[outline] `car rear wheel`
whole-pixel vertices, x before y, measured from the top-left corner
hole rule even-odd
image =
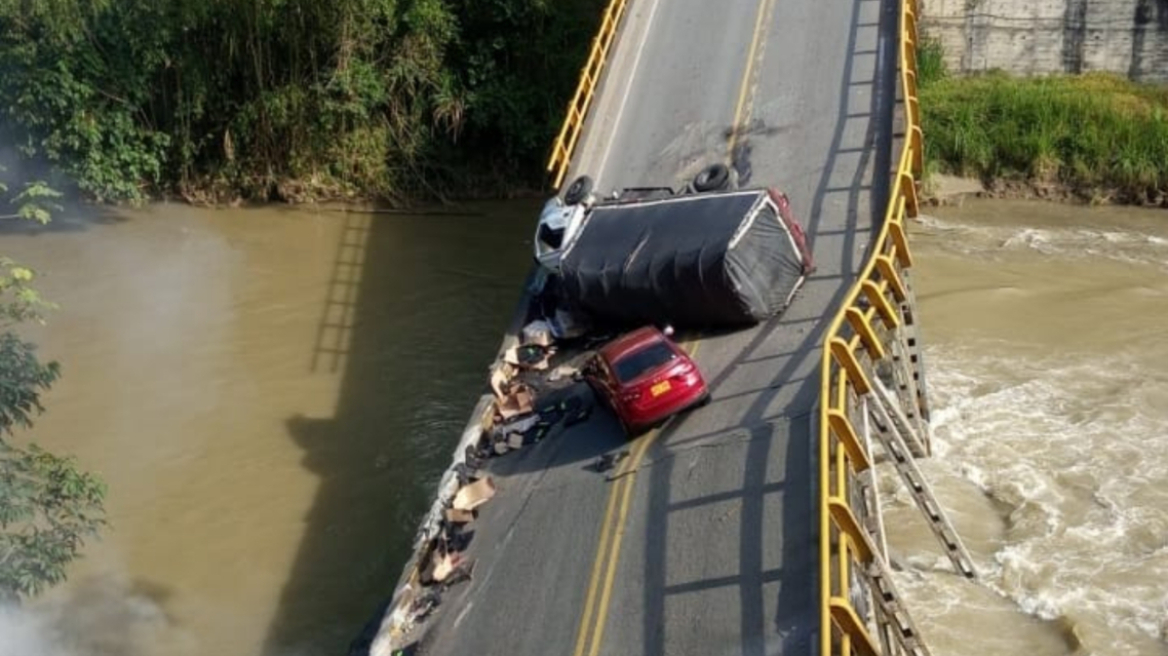
[[[594,186],[594,182],[592,178],[586,175],[581,175],[573,181],[564,194],[564,202],[569,205],[575,205],[584,201],[591,193]]]

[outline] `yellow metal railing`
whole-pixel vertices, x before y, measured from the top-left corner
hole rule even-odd
[[[901,0],[899,31],[899,78],[904,111],[905,134],[885,219],[870,256],[827,331],[822,350],[820,403],[818,419],[820,467],[819,475],[821,656],[879,655],[879,645],[852,603],[853,567],[860,567],[876,558],[851,503],[856,494],[855,475],[871,466],[871,459],[851,417],[858,399],[870,391],[871,383],[863,363],[884,359],[887,348],[876,332],[878,326],[894,330],[904,319],[898,307],[908,294],[902,272],[912,264],[904,220],[918,215],[916,182],[922,170],[923,143],[917,87],[917,0]]]
[[[599,81],[622,17],[629,0],[610,0],[604,13],[598,33],[594,38],[588,60],[583,70],[575,93],[569,105],[564,123],[554,143],[547,169],[552,175],[552,187],[558,189],[567,173],[574,150],[581,134],[586,116],[592,102],[595,88]]]

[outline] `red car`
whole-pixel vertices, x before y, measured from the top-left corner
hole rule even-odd
[[[670,416],[691,407],[704,404],[710,399],[707,386],[695,363],[680,347],[655,327],[647,326],[624,335],[600,348],[584,370],[585,379],[613,410],[628,435],[633,437]]]

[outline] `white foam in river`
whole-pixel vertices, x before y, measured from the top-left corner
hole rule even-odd
[[[1168,655],[1168,329],[1168,305],[1161,300],[1168,285],[1168,216],[1159,228],[1099,225],[1097,213],[1079,219],[1071,207],[1065,225],[981,223],[967,219],[928,219],[916,237],[923,322],[936,452],[925,469],[983,571],[983,586],[956,578],[927,531],[904,528],[915,514],[901,490],[887,496],[886,524],[892,522],[891,542],[911,566],[900,578],[912,610],[935,654],[1082,654],[1155,656]],[[993,313],[1018,311],[998,293],[1007,288],[1024,295],[1028,329],[1024,340],[1017,326]],[[1087,337],[1073,334],[1084,319],[1098,328]],[[930,309],[947,313],[932,328]],[[957,304],[950,289],[965,294]]]

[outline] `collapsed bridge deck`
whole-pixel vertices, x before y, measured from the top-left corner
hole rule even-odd
[[[540,442],[486,462],[497,493],[479,509],[466,555],[475,561],[472,579],[446,590],[420,633],[423,654],[478,654],[809,654],[821,648],[819,458],[815,419],[820,393],[820,354],[828,323],[847,294],[885,215],[893,156],[898,3],[884,0],[819,3],[808,0],[744,0],[727,4],[696,0],[638,0],[629,4],[567,177],[589,173],[601,190],[634,186],[680,186],[708,162],[729,161],[745,185],[775,186],[786,192],[805,226],[818,269],[781,317],[744,330],[687,336],[688,346],[709,380],[713,403],[628,443],[613,418],[602,410]],[[614,470],[599,473],[591,466],[599,456],[629,451]]]

